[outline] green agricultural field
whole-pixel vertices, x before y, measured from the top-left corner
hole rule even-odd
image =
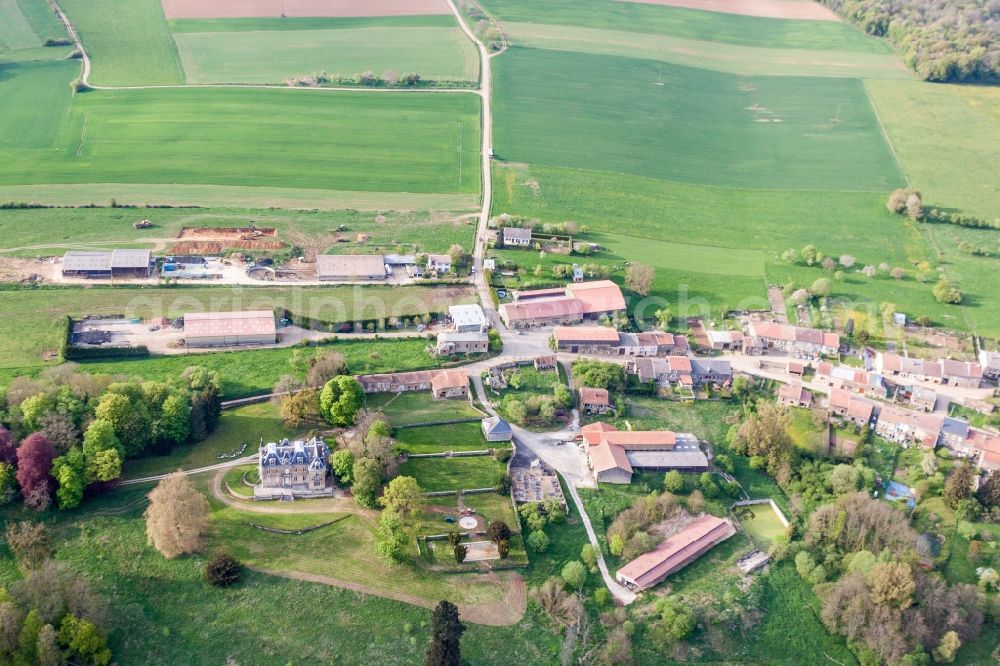
[[[0,202],[26,202],[54,206],[76,206],[105,205],[113,199],[122,204],[141,206],[150,205],[219,207],[255,206],[288,209],[325,210],[349,209],[360,210],[436,210],[440,211],[471,210],[476,208],[478,196],[474,194],[454,194],[371,192],[317,189],[206,185],[102,183],[0,186]]]
[[[13,77],[0,82],[14,112],[14,119],[0,121],[2,136],[19,136],[13,130],[28,123],[28,114],[35,114],[36,138],[18,140],[20,150],[0,149],[0,184],[107,183],[169,183],[359,190],[476,193],[480,183],[478,98],[470,94],[439,95],[301,90],[228,89],[177,89],[98,91],[69,97],[70,65],[21,66]],[[48,101],[44,123],[38,121],[34,109]]]
[[[206,32],[284,30],[294,31],[367,28],[376,27],[416,28],[455,27],[455,20],[451,14],[430,15],[365,17],[261,17],[205,19],[172,19],[167,21],[172,33]]]
[[[609,2],[605,0],[548,0],[543,3],[532,0],[484,0],[483,5],[502,22],[551,24],[650,33],[704,41],[715,41],[728,44],[777,48],[852,51],[875,53],[889,53],[892,49],[886,44],[866,36],[862,32],[842,23],[829,21],[794,20],[774,19],[626,2]]]
[[[412,391],[397,394],[391,393],[372,394],[366,397],[366,406],[370,409],[383,412],[393,427],[406,426],[414,424],[465,418],[480,418],[484,415],[474,408],[465,400],[435,400],[430,391]]]
[[[345,224],[351,234],[364,233],[370,237],[365,250],[392,252],[399,250],[412,251],[446,252],[453,243],[471,247],[474,221],[458,220],[455,213],[418,211],[408,212],[386,210],[368,211],[359,210],[309,211],[232,208],[199,209],[175,208],[153,210],[116,208],[55,208],[51,209],[0,209],[0,253],[28,257],[60,253],[66,249],[104,249],[126,245],[150,245],[149,239],[155,239],[163,251],[169,251],[171,239],[176,238],[184,227],[237,227],[251,224],[277,229],[276,239],[290,246],[301,242],[301,238],[316,238],[321,243],[333,238],[338,227]],[[136,230],[131,223],[142,218],[149,218],[155,226],[151,229]],[[349,249],[356,252],[359,246],[351,242]]]
[[[155,85],[183,83],[182,71],[176,49],[171,39],[159,0],[62,0],[61,5],[76,29],[92,62],[91,83],[98,85]]]
[[[50,62],[23,64],[11,64],[0,66],[0,99],[4,99],[4,109],[0,117],[0,155],[8,156],[20,155],[26,157],[40,153],[52,153],[61,136],[61,127],[70,112],[72,93],[68,83],[78,70],[78,63],[54,61]],[[0,172],[7,172],[7,167],[0,165]]]
[[[293,77],[313,74],[322,71],[349,77],[367,70],[380,74],[390,70],[398,73],[419,73],[424,80],[451,81],[475,81],[478,76],[478,55],[472,43],[457,27],[439,28],[391,28],[372,27],[347,29],[177,33],[173,35],[188,83],[281,83]]]
[[[887,191],[903,182],[860,81],[852,79],[793,77],[750,77],[620,57],[514,48],[496,61],[496,154],[503,160],[538,165],[598,170],[717,186],[794,190]]]
[[[959,86],[912,82],[869,81],[866,85],[902,167],[911,184],[922,191],[926,206],[955,209],[990,220],[1000,217],[1000,188],[995,172],[996,146],[1000,144],[1000,88],[983,86]]]
[[[127,461],[123,469],[123,478],[138,478],[171,472],[180,469],[193,469],[217,464],[224,461],[219,459],[219,454],[230,454],[239,450],[245,442],[248,446],[244,455],[255,455],[260,441],[269,442],[279,441],[284,438],[293,438],[306,433],[285,430],[280,420],[278,406],[270,402],[261,402],[223,411],[217,429],[207,438],[199,443],[174,447],[169,455],[145,457]]]
[[[476,456],[472,457],[432,458],[411,459],[400,465],[399,475],[414,477],[422,489],[427,492],[476,489],[493,487],[505,472],[506,466],[490,456]]]
[[[42,42],[23,12],[17,0],[0,0],[0,49],[15,50],[41,46]]]
[[[534,48],[640,58],[745,75],[823,76],[869,78],[912,79],[914,74],[899,59],[889,52],[847,51],[818,51],[814,49],[769,48],[760,46],[745,46],[632,31],[589,28],[572,25],[503,22],[505,35],[514,45]]]
[[[482,450],[494,447],[509,447],[509,443],[488,443],[483,436],[480,421],[443,425],[400,428],[394,431],[393,436],[397,448],[404,452],[418,454],[451,451],[463,451]]]

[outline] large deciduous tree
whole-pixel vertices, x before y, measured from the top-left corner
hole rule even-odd
[[[388,511],[394,512],[405,521],[421,511],[428,502],[415,478],[407,476],[400,476],[391,480],[385,489],[379,503]]]
[[[347,426],[354,424],[358,412],[364,404],[364,390],[358,381],[351,376],[341,375],[332,379],[325,384],[319,395],[320,414],[332,425]]]
[[[17,481],[26,500],[33,508],[41,509],[46,507],[51,497],[51,481],[50,474],[55,454],[53,446],[44,436],[38,433],[33,433],[23,440],[17,450]]]
[[[198,552],[203,548],[203,537],[208,525],[209,506],[207,501],[194,487],[183,473],[177,471],[161,481],[149,495],[150,504],[145,513],[148,541],[169,560],[183,554]]]

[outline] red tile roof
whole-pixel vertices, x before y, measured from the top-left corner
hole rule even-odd
[[[684,356],[669,356],[665,359],[671,372],[686,373],[691,373],[692,369],[691,358]]]
[[[583,305],[583,313],[589,314],[626,310],[625,300],[620,288],[613,282],[609,280],[599,280],[597,281],[569,284],[566,288],[567,293],[578,299]]]
[[[582,326],[576,327],[561,326],[555,328],[554,335],[557,342],[571,343],[576,342],[604,342],[617,344],[619,340],[619,334],[617,330],[611,327]]]
[[[643,588],[654,585],[668,575],[692,562],[717,543],[735,534],[735,529],[728,520],[707,514],[698,518],[684,529],[661,543],[653,550],[638,557],[619,569],[618,573]]]
[[[500,306],[500,310],[505,313],[509,321],[518,321],[549,318],[570,315],[579,315],[584,313],[584,303],[574,298],[562,297],[558,298],[536,300],[524,302],[507,303]]]
[[[445,370],[438,373],[431,379],[431,387],[433,391],[437,391],[468,386],[469,380],[468,376],[464,370],[455,369],[453,370]]]
[[[601,442],[600,444],[588,448],[588,453],[594,473],[598,473],[615,469],[621,469],[630,473],[634,470],[628,460],[626,452],[622,447],[611,445],[606,442]]]
[[[610,404],[608,389],[584,387],[579,390],[581,403],[583,405],[596,405],[609,406]]]

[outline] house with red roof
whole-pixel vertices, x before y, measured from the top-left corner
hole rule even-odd
[[[662,542],[653,550],[642,555],[621,567],[615,575],[618,582],[633,590],[643,590],[657,585],[670,575],[678,571],[696,560],[710,549],[734,535],[736,530],[731,522],[727,519],[706,514],[699,517],[679,532]]]
[[[783,324],[769,322],[751,321],[748,327],[747,333],[750,338],[756,340],[762,349],[773,349],[790,353],[814,355],[835,355],[839,353],[840,341],[840,336],[835,333]],[[752,348],[758,348],[756,344],[752,344]],[[748,345],[744,342],[744,351]]]
[[[598,482],[630,484],[634,469],[645,469],[663,471],[674,469],[693,472],[707,470],[709,466],[708,460],[695,436],[689,433],[676,433],[672,431],[620,431],[612,425],[601,422],[586,425],[581,428],[581,435],[590,466]]]

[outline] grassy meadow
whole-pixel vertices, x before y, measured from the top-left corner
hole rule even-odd
[[[408,460],[399,466],[399,475],[414,477],[422,489],[427,492],[489,488],[494,486],[505,472],[506,466],[488,455],[486,456],[439,458],[421,458]]]
[[[865,36],[862,32],[842,23],[830,21],[772,19],[628,2],[610,2],[603,0],[547,0],[543,3],[532,0],[484,0],[481,4],[502,22],[529,23],[641,32],[735,45],[779,48],[891,53],[889,45]]]
[[[475,81],[478,76],[478,55],[471,41],[456,27],[358,27],[350,29],[331,29],[201,32],[175,33],[174,37],[187,83],[281,83],[292,77],[310,75],[322,71],[348,77],[369,70],[379,74],[391,70],[399,73],[418,72],[424,80],[451,81]]]
[[[894,159],[884,141],[860,80],[808,77],[749,77],[623,57],[513,48],[496,62],[495,147],[500,159],[534,165],[599,170],[700,184],[743,188],[869,191],[885,191],[903,184]]]
[[[396,394],[392,393],[379,393],[366,396],[366,407],[384,413],[392,427],[410,426],[415,424],[463,418],[481,418],[483,414],[471,406],[468,401],[459,399],[449,400],[435,400],[430,391],[413,391]]]
[[[125,85],[159,85],[180,84],[184,82],[180,61],[169,31],[159,0],[62,0],[60,4],[77,31],[92,62],[90,82],[96,85],[120,86]]]
[[[508,447],[509,443],[486,442],[479,421],[444,425],[397,428],[392,435],[397,447],[402,452],[419,454],[452,451],[468,451],[492,448]]]
[[[0,122],[0,135],[18,137],[17,151],[5,145],[0,151],[0,184],[113,183],[165,183],[308,188],[342,190],[476,193],[479,186],[479,101],[472,95],[422,95],[246,89],[175,89],[96,91],[71,97],[68,85],[74,64],[22,66],[0,83],[14,113]],[[33,109],[46,102],[42,119]]]
[[[990,220],[1000,217],[1000,186],[995,172],[996,148],[1000,143],[1000,87],[937,85],[923,82],[867,81],[866,86],[907,177],[923,193],[925,206],[954,209]]]

